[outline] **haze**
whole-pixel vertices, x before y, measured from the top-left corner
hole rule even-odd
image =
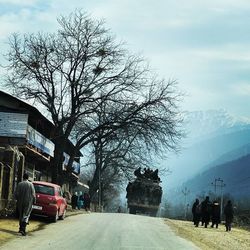
[[[223,110],[239,121],[244,121],[247,125],[250,114],[249,104],[250,90],[250,30],[249,21],[250,2],[246,0],[224,0],[218,1],[214,0],[206,1],[193,0],[187,1],[162,0],[154,1],[146,0],[131,1],[133,0],[121,1],[110,0],[104,1],[97,0],[89,1],[75,1],[55,0],[51,1],[39,0],[0,0],[0,44],[3,55],[7,49],[8,36],[14,32],[22,33],[42,31],[46,33],[56,30],[56,17],[62,14],[68,14],[76,9],[82,9],[95,18],[102,18],[106,20],[106,25],[119,40],[125,41],[130,51],[143,54],[149,61],[154,70],[161,76],[167,79],[176,79],[179,84],[179,90],[185,94],[181,107],[183,111],[208,110]],[[179,179],[189,170],[182,171],[183,167],[180,163],[174,164],[167,162]],[[0,63],[4,64],[4,58],[1,54]],[[174,175],[167,177],[175,182]],[[188,133],[189,139],[196,134]],[[1,68],[1,75],[5,70]],[[0,84],[0,89],[4,89]]]

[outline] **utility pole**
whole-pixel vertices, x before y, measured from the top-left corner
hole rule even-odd
[[[225,186],[225,184],[224,184],[222,179],[218,178],[217,180],[219,183],[218,187],[222,188],[221,189],[221,201],[220,212],[222,218],[223,204],[223,189]]]
[[[223,201],[223,189],[225,186],[226,185],[222,182],[224,182],[221,178],[217,178],[217,180],[216,178],[213,184],[213,182],[210,184],[214,185],[215,191],[215,197],[216,195],[216,191],[218,186],[220,189],[220,199],[221,197],[220,206],[220,214],[222,218]]]
[[[215,181],[210,184],[213,186],[214,186],[214,190],[215,196],[216,198],[216,191],[217,183],[217,179],[215,177]]]
[[[186,188],[188,187],[185,187],[183,191],[182,189],[182,192],[185,197],[185,212],[184,210],[185,214],[184,215],[185,219],[187,219],[187,207],[188,209],[187,202],[187,196],[190,192],[191,191]]]

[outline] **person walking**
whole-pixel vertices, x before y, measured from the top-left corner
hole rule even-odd
[[[212,225],[210,226],[213,228],[215,224],[217,229],[218,228],[218,224],[221,222],[220,215],[220,206],[219,202],[215,200],[212,205],[211,214]]]
[[[71,203],[72,209],[76,209],[78,200],[78,195],[76,191],[72,196],[71,199]]]
[[[23,177],[23,181],[18,183],[16,190],[15,196],[17,201],[17,209],[19,216],[19,231],[24,237],[26,234],[26,225],[28,224],[30,215],[32,210],[32,204],[36,202],[35,190],[33,184],[29,181],[28,180],[29,176],[28,173],[24,173]]]
[[[89,211],[90,209],[90,198],[89,194],[85,192],[83,197],[84,201],[83,200],[84,204],[84,207],[86,211]]]
[[[198,227],[201,215],[201,207],[199,203],[199,199],[196,199],[196,200],[193,204],[192,208],[193,220],[195,226]]]
[[[233,221],[234,213],[232,204],[231,200],[228,200],[228,201],[225,207],[224,208],[225,221],[226,231],[231,231],[231,226]]]
[[[206,196],[205,200],[201,203],[201,211],[202,221],[202,225],[204,225],[206,229],[208,225],[210,220],[211,207],[211,203],[209,199],[209,196]]]
[[[84,204],[84,200],[83,195],[81,191],[79,191],[78,202],[77,201],[77,206],[79,210],[83,208]]]

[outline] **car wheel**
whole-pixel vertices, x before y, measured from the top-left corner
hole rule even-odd
[[[52,217],[52,222],[55,222],[53,223],[57,222],[58,218],[59,220],[59,212],[57,211],[56,215]]]
[[[61,220],[64,220],[66,216],[66,208],[65,208],[62,215],[59,217]]]

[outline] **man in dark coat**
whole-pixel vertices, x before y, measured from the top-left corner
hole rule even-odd
[[[71,199],[71,203],[72,209],[76,209],[78,200],[78,196],[76,191],[72,196]]]
[[[213,228],[215,224],[217,229],[218,228],[218,224],[221,222],[220,215],[220,206],[219,202],[215,200],[212,205],[211,214],[212,225],[210,226]]]
[[[84,199],[84,207],[86,211],[89,211],[90,209],[90,198],[89,194],[85,192],[83,197]]]
[[[225,221],[226,231],[231,231],[231,226],[233,219],[234,214],[233,207],[231,201],[232,200],[229,200],[226,205],[224,209]]]
[[[27,180],[29,177],[27,173],[24,173],[22,182],[18,183],[15,195],[16,196],[17,204],[17,208],[19,216],[19,231],[24,237],[26,234],[26,225],[28,224],[30,215],[32,210],[32,205],[35,201],[36,197],[35,194],[35,190],[33,184]]]
[[[207,228],[208,225],[210,220],[211,207],[211,203],[209,199],[209,196],[206,196],[205,200],[201,203],[201,211],[202,221],[202,225],[205,224],[205,228]]]
[[[198,227],[200,219],[201,214],[201,210],[200,206],[199,201],[197,198],[192,207],[193,221],[195,226]]]

